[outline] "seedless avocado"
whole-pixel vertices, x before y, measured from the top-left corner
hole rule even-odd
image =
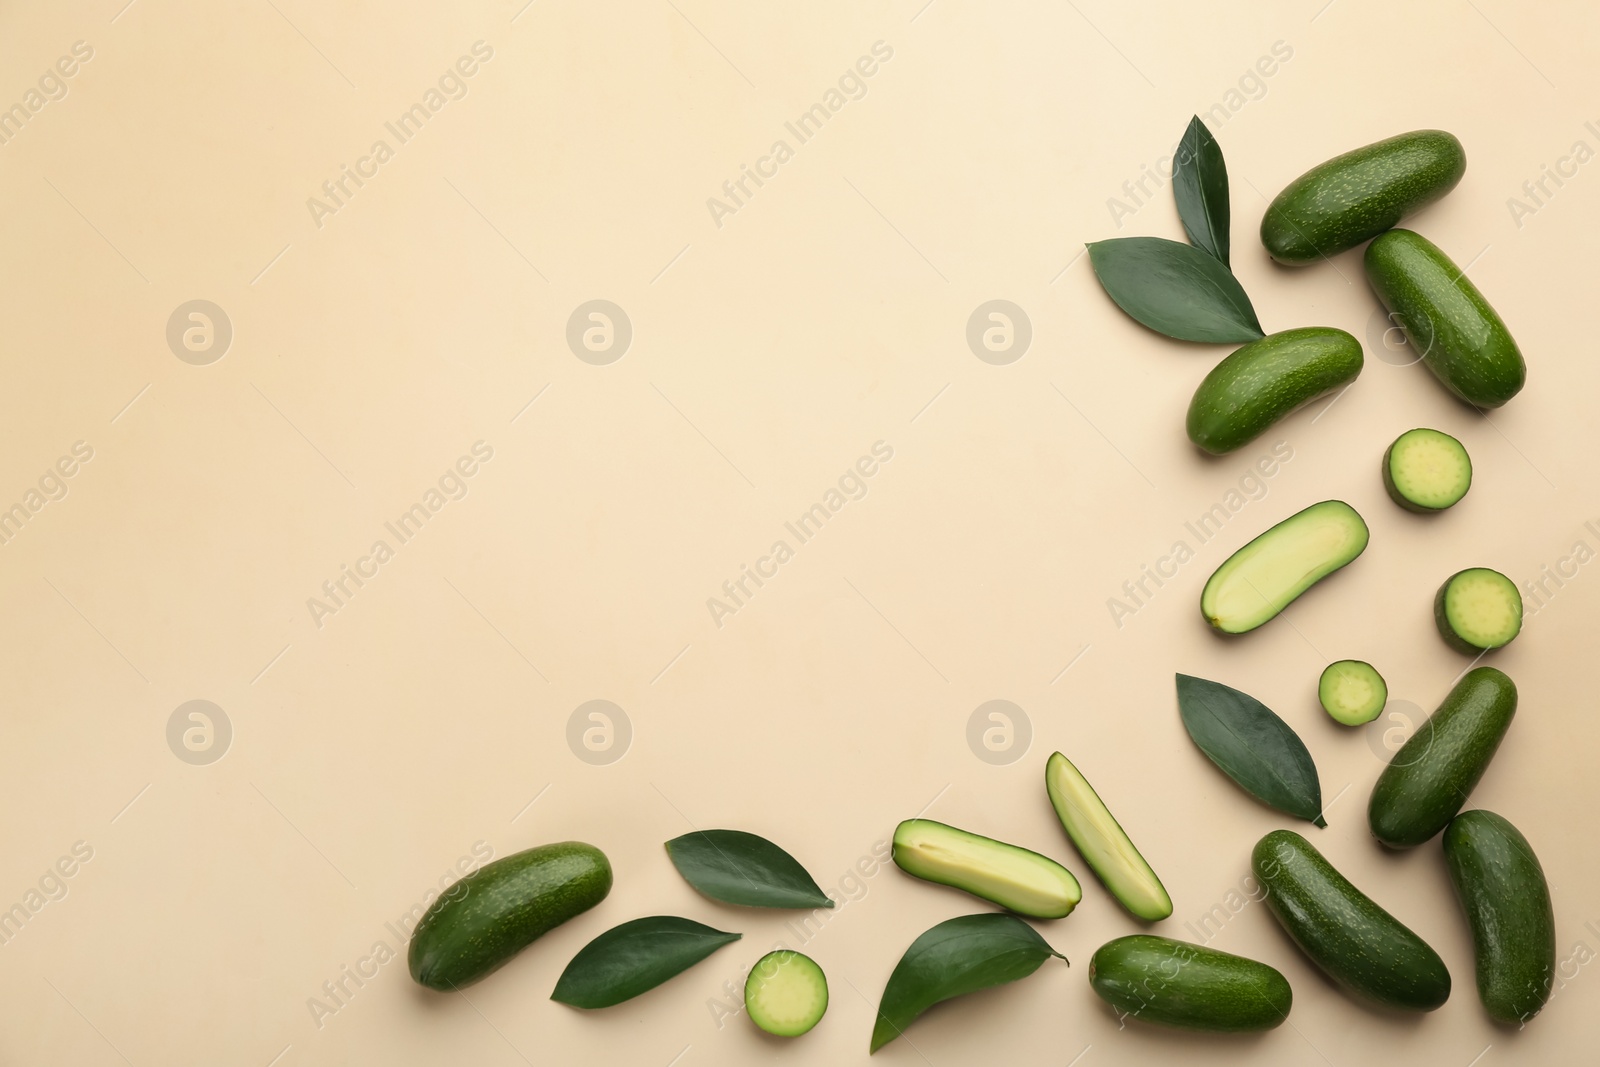
[[[744,991],[746,1011],[752,1021],[764,1031],[782,1037],[796,1037],[808,1032],[820,1021],[828,1007],[829,996],[826,978],[821,968],[809,957],[791,950],[776,950],[761,958],[749,972]]]
[[[1387,492],[1398,505],[1413,512],[1426,513],[1441,511],[1454,505],[1466,495],[1472,481],[1472,465],[1468,453],[1457,439],[1440,431],[1427,428],[1415,428],[1401,435],[1387,448],[1382,461],[1382,477]]]
[[[900,823],[893,837],[892,858],[901,869],[918,878],[956,888],[1031,918],[1059,918],[1069,914],[1081,899],[1081,888],[1075,877],[1059,863],[1033,851],[929,820],[916,818]]]
[[[1261,223],[1261,240],[1274,260],[1291,265],[1305,264],[1351,249],[1398,224],[1404,218],[1445,195],[1459,183],[1466,169],[1465,149],[1453,135],[1440,130],[1419,130],[1382,140],[1328,160],[1291,182],[1270,204]]]
[[[1456,573],[1443,583],[1435,596],[1434,615],[1437,628],[1445,642],[1460,653],[1475,654],[1507,644],[1520,633],[1523,614],[1523,600],[1514,583],[1502,573],[1488,568],[1471,568]]]
[[[1444,829],[1466,801],[1499,746],[1515,715],[1518,699],[1516,686],[1508,676],[1493,667],[1481,666],[1467,672],[1451,690],[1434,714],[1396,751],[1376,781],[1369,802],[1368,820],[1372,835],[1388,847],[1399,849],[1420,845]]]
[[[1441,958],[1426,942],[1346,880],[1303,836],[1285,829],[1266,833],[1256,845],[1251,858],[1253,873],[1267,889],[1267,908],[1303,952],[1328,975],[1357,996],[1397,1010],[1432,1011],[1448,1000],[1451,978]]]
[[[476,982],[501,967],[526,946],[550,930],[598,904],[610,891],[613,873],[605,855],[594,846],[578,842],[565,842],[533,848],[496,860],[462,878],[433,902],[417,925],[409,945],[408,962],[412,978],[425,987],[447,991]]]
[[[1387,686],[1381,675],[1368,663],[1358,660],[1341,660],[1330,664],[1320,676],[1318,690],[1320,704],[1334,720],[1344,725],[1353,726],[1363,725],[1377,718],[1387,702]]]
[[[1244,445],[1299,407],[1353,381],[1363,368],[1363,353],[1360,343],[1346,331],[1325,327],[1308,327],[1279,332],[1249,343],[1231,353],[1211,370],[1194,393],[1187,413],[1187,434],[1194,443],[1211,454],[1226,454]]]
[[[1158,877],[1136,848],[1087,780],[1063,754],[1056,752],[1049,757],[1046,768],[1047,793],[1058,817],[1077,850],[1116,899],[1135,916],[1148,921],[1157,921],[1169,917],[1173,910],[1171,899]]]
[[[1223,1032],[1259,1031],[1274,1028],[1285,1020],[1292,1006],[1292,989],[1282,973],[1263,963],[1183,941],[1151,935],[1129,935],[1112,940],[1095,951],[1089,966],[1090,987],[1123,1017],[1177,1028]]]
[[[1460,813],[1445,830],[1443,847],[1453,885],[1469,921],[1476,953],[1476,976],[1480,999],[1491,1018],[1503,1023],[1524,1023],[1539,1012],[1551,994],[1556,964],[1556,944],[1552,903],[1542,867],[1524,836],[1504,817],[1482,809]]]
[[[1404,332],[1408,343],[1433,374],[1457,397],[1478,408],[1497,408],[1513,398],[1525,384],[1526,367],[1522,354],[1502,320],[1466,275],[1434,244],[1413,231],[1396,228],[1371,242],[1364,255],[1365,272],[1375,293]]]
[[[1317,582],[1355,559],[1367,547],[1369,530],[1359,514],[1344,501],[1328,500],[1311,506],[1277,524],[1235,552],[1211,575],[1202,592],[1200,603],[1203,616],[1218,631],[1234,634],[1250,631],[1275,618],[1286,606]]]

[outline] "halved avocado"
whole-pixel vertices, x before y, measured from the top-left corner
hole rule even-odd
[[[1129,912],[1142,919],[1156,921],[1170,916],[1173,910],[1171,899],[1161,882],[1087,780],[1062,753],[1056,752],[1048,758],[1045,775],[1047,792],[1060,821],[1079,852],[1104,885]]]
[[[1060,918],[1070,913],[1081,898],[1081,888],[1075,877],[1059,863],[1039,853],[930,820],[914,819],[900,823],[894,834],[892,856],[899,868],[916,877],[960,889],[1017,913],[1034,918]]]
[[[1203,589],[1200,604],[1205,619],[1218,631],[1233,634],[1248,632],[1271,620],[1316,582],[1353,561],[1365,548],[1371,535],[1363,519],[1348,503],[1330,499],[1311,506],[1281,522],[1239,549],[1214,572]]]

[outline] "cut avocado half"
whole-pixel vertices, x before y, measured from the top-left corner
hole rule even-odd
[[[1435,598],[1434,611],[1436,624],[1445,642],[1458,651],[1473,654],[1503,646],[1515,638],[1520,631],[1523,615],[1523,601],[1515,584],[1502,573],[1488,568],[1472,568],[1453,574],[1440,588]]]
[[[894,834],[892,856],[899,868],[918,878],[963,890],[1021,915],[1041,919],[1062,917],[1070,913],[1081,898],[1081,888],[1075,877],[1059,863],[1038,853],[930,820],[914,819],[901,822]]]
[[[1330,664],[1323,672],[1319,680],[1318,691],[1319,701],[1324,709],[1335,721],[1348,726],[1357,726],[1373,721],[1382,711],[1387,702],[1387,686],[1381,675],[1367,662],[1356,660],[1341,660]]]
[[[1141,919],[1156,921],[1171,916],[1173,904],[1161,882],[1087,780],[1061,752],[1049,756],[1046,768],[1046,788],[1051,802],[1067,834],[1085,861],[1115,898],[1130,912]]]
[[[1212,574],[1201,594],[1201,611],[1212,627],[1226,634],[1244,633],[1265,624],[1318,581],[1360,556],[1369,541],[1369,530],[1360,515],[1344,501],[1328,500],[1311,506],[1284,520],[1239,549]]]
[[[1457,439],[1440,431],[1427,428],[1416,428],[1401,435],[1386,451],[1382,465],[1383,480],[1390,497],[1402,507],[1415,512],[1435,512],[1451,507],[1466,495],[1472,480],[1472,464],[1467,451]]]
[[[827,981],[820,966],[803,954],[789,950],[778,950],[767,954],[758,961],[748,975],[744,992],[746,1010],[751,1020],[764,1031],[782,1037],[796,1037],[808,1032],[819,1022],[827,1010],[829,999]]]

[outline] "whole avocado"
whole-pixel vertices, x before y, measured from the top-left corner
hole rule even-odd
[[[1417,130],[1373,143],[1326,161],[1289,183],[1268,206],[1261,225],[1261,240],[1272,258],[1283,264],[1302,265],[1351,249],[1387,230],[1456,187],[1464,174],[1467,160],[1461,142],[1451,134],[1440,130]]]
[[[1442,250],[1412,230],[1394,228],[1372,241],[1363,257],[1369,283],[1428,369],[1457,397],[1478,408],[1494,408],[1503,405],[1520,391],[1526,380],[1525,360],[1506,326],[1478,289]]]

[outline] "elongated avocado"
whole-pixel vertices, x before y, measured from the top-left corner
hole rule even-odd
[[[1410,230],[1396,229],[1374,240],[1363,255],[1366,273],[1372,288],[1402,329],[1414,352],[1452,394],[1478,408],[1497,408],[1520,392],[1526,380],[1525,360],[1503,321],[1469,278],[1436,245]]]
[[[612,871],[606,856],[594,846],[578,842],[563,842],[529,849],[494,861],[465,876],[432,903],[415,928],[407,955],[412,979],[429,988],[448,991],[478,981],[499,968],[534,940],[605,899],[612,885]]]
[[[1398,224],[1401,220],[1445,195],[1458,184],[1466,170],[1464,147],[1452,134],[1438,130],[1417,130],[1373,143],[1326,161],[1289,183],[1270,204],[1261,223],[1261,240],[1273,259],[1291,265],[1305,264],[1349,250]]]
[[[1056,752],[1047,761],[1045,778],[1048,796],[1063,826],[1074,845],[1097,876],[1118,901],[1134,915],[1145,920],[1156,921],[1171,916],[1173,906],[1167,891],[1087,780],[1063,754]]]
[[[1272,527],[1234,553],[1211,575],[1202,592],[1200,604],[1203,616],[1218,631],[1235,634],[1250,631],[1266,623],[1318,581],[1352,561],[1366,548],[1370,531],[1358,513],[1344,501],[1328,500],[1311,506]]]
[[[1251,858],[1253,873],[1267,889],[1266,906],[1300,949],[1328,975],[1358,997],[1398,1010],[1433,1011],[1449,998],[1451,978],[1441,958],[1425,941],[1346,880],[1303,836],[1285,829],[1266,833],[1256,845]]]
[[[1461,813],[1448,825],[1442,841],[1451,879],[1469,922],[1475,947],[1477,984],[1480,1000],[1490,1017],[1501,1023],[1524,1023],[1540,1012],[1551,994],[1556,968],[1556,943],[1552,903],[1543,870],[1525,837],[1505,817],[1480,809]]]
[[[1345,331],[1327,327],[1308,327],[1279,332],[1246,344],[1222,360],[1206,376],[1191,399],[1185,427],[1192,442],[1211,454],[1224,454],[1243,446],[1299,407],[1353,381],[1363,367],[1363,351],[1357,339]]]
[[[1481,666],[1465,673],[1431,717],[1397,750],[1376,781],[1369,802],[1368,819],[1372,835],[1389,848],[1409,848],[1423,843],[1445,828],[1467,800],[1499,746],[1515,715],[1518,697],[1516,686],[1508,676],[1493,667]]]
[[[1095,992],[1117,1010],[1120,1017],[1185,1029],[1224,1032],[1262,1031],[1276,1027],[1286,1019],[1292,1006],[1292,990],[1285,976],[1267,964],[1195,944],[1153,935],[1129,935],[1112,940],[1095,951],[1089,966],[1089,981]]]
[[[1069,914],[1081,899],[1081,888],[1075,877],[1059,863],[1033,851],[923,818],[903,821],[893,835],[892,860],[907,873],[925,880],[956,888],[1032,918],[1058,918]]]

